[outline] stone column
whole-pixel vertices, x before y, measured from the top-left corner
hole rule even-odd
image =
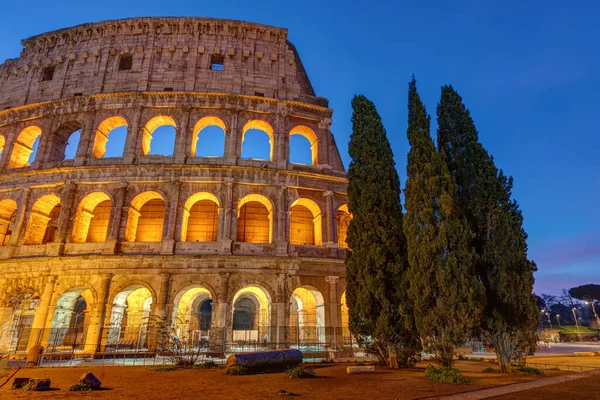
[[[159,328],[168,323],[169,305],[169,296],[171,284],[171,274],[167,273],[160,274],[161,280],[160,289],[157,296],[157,303],[151,305],[151,312],[149,320],[148,333],[148,351],[152,352],[156,351],[160,340],[159,335]]]
[[[283,185],[278,188],[277,208],[276,206],[277,215],[276,218],[277,222],[276,226],[277,230],[274,234],[274,239],[277,244],[277,255],[282,256],[288,256],[289,232],[289,214],[287,210],[287,188]]]
[[[81,129],[80,134],[80,139],[74,160],[74,166],[81,166],[85,164],[86,160],[90,155],[90,142],[93,144],[95,137],[95,130],[93,125],[89,123]],[[92,116],[92,123],[94,122],[94,118]]]
[[[329,298],[326,307],[326,312],[327,310],[330,318],[326,318],[326,340],[332,348],[339,348],[342,344],[342,335],[340,305],[338,298],[337,288],[338,276],[327,276],[326,280],[329,284]]]
[[[318,134],[319,139],[318,148],[318,165],[322,165],[330,167],[331,163],[329,152],[329,145],[331,133],[330,131],[330,127],[332,123],[332,119],[327,118],[320,121],[318,126],[320,131]]]
[[[106,318],[106,311],[111,282],[112,280],[112,274],[102,275],[102,280],[98,292],[98,302],[94,306],[94,308],[90,316],[90,321],[88,327],[84,349],[84,353],[92,355],[99,349],[104,330],[108,330],[108,326],[104,327],[104,322]]]
[[[21,189],[21,197],[14,222],[10,240],[8,244],[9,249],[7,255],[8,257],[12,257],[15,253],[18,247],[19,243],[23,243],[22,242],[21,238],[24,237],[24,231],[26,226],[26,222],[25,218],[27,214],[26,212],[29,206],[29,201],[31,189]]]
[[[166,213],[164,222],[161,254],[173,254],[175,245],[175,234],[179,204],[179,201],[181,189],[181,181],[172,182],[173,192],[169,204],[168,213]]]
[[[139,153],[141,148],[141,139],[143,132],[144,126],[140,127],[143,110],[141,106],[140,108],[136,110],[131,120],[131,126],[128,127],[126,140],[124,148],[123,159],[123,164],[132,164],[135,160]]]
[[[271,324],[273,328],[271,332],[271,341],[276,343],[279,348],[289,348],[290,344],[289,331],[289,323],[290,311],[289,294],[287,288],[287,274],[279,274],[277,277],[277,287],[274,299],[275,300],[271,305]]]
[[[73,212],[75,196],[77,191],[77,185],[72,182],[68,182],[66,189],[66,201],[62,206],[59,218],[58,225],[57,239],[54,242],[58,244],[56,252],[51,255],[62,255],[64,251],[64,247],[67,239],[67,235],[72,225],[71,219],[76,215]]]
[[[50,314],[50,307],[56,281],[56,276],[49,276],[41,296],[39,305],[35,313],[27,346],[28,349],[35,345],[40,343],[45,346],[47,346],[47,344],[43,342],[43,338],[48,336],[52,321],[53,312]],[[49,314],[50,316],[50,325],[47,327],[47,321]]]
[[[238,128],[238,110],[234,109],[232,112],[230,120],[229,129],[226,133],[225,138],[225,143],[224,160],[226,164],[236,165],[237,160],[241,155],[241,134]]]
[[[289,160],[289,140],[290,136],[287,130],[287,123],[286,125],[288,111],[285,105],[279,105],[276,117],[276,122],[273,147],[273,158],[272,162],[276,163],[277,167],[281,169],[285,169]]]
[[[188,143],[188,138],[190,135],[189,128],[190,108],[183,108],[184,114],[182,119],[181,126],[178,127],[176,136],[175,140],[174,151],[174,164],[184,164],[186,160],[190,155],[190,150],[186,144]]]
[[[107,228],[107,234],[105,244],[105,249],[104,253],[108,254],[112,254],[116,251],[117,243],[119,240],[119,232],[120,232],[122,216],[128,183],[121,183],[114,192],[115,194],[114,199],[115,201],[111,203],[111,210],[109,224]]]
[[[219,282],[217,292],[217,303],[213,302],[213,308],[211,320],[211,328],[209,334],[209,344],[211,351],[218,352],[225,352],[225,342],[232,339],[231,326],[229,315],[230,308],[229,301],[229,283],[230,273],[219,274]]]
[[[334,221],[335,213],[333,209],[333,197],[334,193],[331,191],[324,192],[326,209],[324,217],[325,223],[325,234],[326,232],[324,243],[327,247],[337,247],[337,234]]]

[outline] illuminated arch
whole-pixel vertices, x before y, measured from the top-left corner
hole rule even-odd
[[[314,200],[302,197],[296,200],[292,203],[290,208],[291,212],[290,221],[290,243],[302,245],[305,244],[320,246],[322,245],[322,220],[321,209]],[[307,214],[306,210],[310,211],[311,220]]]
[[[298,345],[302,343],[325,343],[325,320],[324,299],[322,293],[317,289],[311,286],[304,285],[296,288],[291,295],[290,310],[290,325],[292,329],[290,336],[293,340],[295,339]]]
[[[139,194],[132,200],[129,208],[125,234],[125,240],[131,242],[157,242],[161,241],[165,215],[165,199],[161,194],[155,191],[147,191]],[[142,225],[139,224],[140,220],[144,221]]]
[[[352,218],[352,215],[349,211],[346,203],[338,208],[336,215],[336,220],[338,243],[338,247],[343,248],[348,248],[348,245],[346,241],[347,237],[347,232],[349,224]]]
[[[105,192],[94,192],[85,196],[80,202],[77,208],[72,233],[72,242],[76,243],[93,242],[105,242],[110,216],[110,209],[112,204],[111,199]]]
[[[152,118],[148,121],[144,127],[143,135],[142,140],[142,154],[147,156],[150,152],[151,148],[152,135],[154,131],[158,128],[162,126],[171,126],[175,128],[177,127],[175,120],[169,116],[157,116]]]
[[[257,285],[249,285],[237,291],[232,301],[232,320],[233,340],[259,341],[261,342],[269,337],[269,324],[271,299],[268,291]]]
[[[273,161],[274,143],[274,131],[272,126],[268,122],[261,120],[251,120],[246,123],[242,129],[242,147],[244,142],[246,134],[248,130],[253,129],[259,130],[264,132],[268,135],[269,139],[270,152],[269,155],[269,161]]]
[[[5,137],[2,135],[0,135],[0,155],[2,155],[4,151],[5,143]]]
[[[5,199],[0,202],[0,246],[4,246],[8,244],[10,240],[12,233],[12,226],[17,209],[17,204],[15,200],[9,199]]]
[[[318,138],[315,132],[310,128],[303,125],[299,125],[290,130],[290,137],[294,135],[300,135],[304,137],[308,140],[310,144],[311,156],[311,162],[313,166],[318,166]]]
[[[86,333],[90,317],[90,311],[95,301],[95,294],[93,290],[85,286],[75,286],[67,289],[57,298],[55,306],[48,338],[48,347],[52,349],[51,351],[61,351],[57,348],[68,348],[72,351],[79,351],[83,350],[86,342]]]
[[[127,121],[123,117],[119,116],[114,116],[104,119],[98,126],[95,136],[94,143],[92,151],[92,156],[96,158],[103,158],[106,153],[107,149],[106,147],[109,140],[110,133],[115,129],[123,126],[127,127],[128,125]]]
[[[212,319],[212,305],[213,295],[209,289],[201,285],[190,285],[179,292],[173,301],[172,324],[176,330],[177,336],[182,340],[196,343],[201,337],[204,338],[211,325]]]
[[[216,241],[218,233],[219,200],[214,194],[207,192],[198,192],[189,197],[184,205],[181,235],[181,241],[184,242],[188,241],[192,242],[201,241],[199,242]],[[190,215],[192,222],[194,223],[190,223]]]
[[[130,283],[130,284],[120,289],[113,298],[107,342],[107,346],[111,350],[116,342],[126,342],[127,345],[139,350],[148,348],[148,326],[152,304],[155,300],[154,293],[149,285],[143,284]]]
[[[26,230],[24,240],[24,245],[36,245],[54,241],[56,233],[58,229],[58,219],[61,209],[61,201],[58,195],[53,193],[42,196],[36,200],[32,208]]]
[[[193,129],[192,143],[191,148],[191,157],[195,157],[197,152],[197,144],[199,139],[199,135],[202,130],[207,127],[212,126],[216,126],[222,129],[224,134],[226,134],[226,126],[224,122],[220,118],[213,116],[208,116],[200,119],[195,125]]]
[[[249,194],[238,201],[238,208],[237,241],[255,243],[272,243],[273,206],[270,200],[265,196],[258,194]],[[247,211],[253,210],[257,212],[255,219],[249,219]],[[256,207],[256,203],[260,203],[267,210],[264,214],[265,219],[261,213],[260,206]],[[248,228],[253,228],[253,232],[251,235]],[[268,237],[268,242],[262,238]],[[264,231],[268,228],[268,234]]]
[[[30,157],[33,151],[33,148],[36,141],[42,133],[42,129],[37,126],[29,126],[21,131],[13,145],[13,149],[11,155],[8,166],[9,169],[26,167],[30,165]]]

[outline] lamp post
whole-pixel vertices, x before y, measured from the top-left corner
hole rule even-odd
[[[577,331],[577,335],[580,342],[581,340],[580,336],[579,325],[577,319],[576,312],[576,308],[572,308],[572,310],[576,326]]]
[[[546,312],[546,314],[550,327],[551,332],[553,330],[551,321],[550,314],[549,312]]]
[[[594,317],[598,326],[600,327],[600,319],[597,314],[596,311],[594,301],[592,298],[590,301],[585,301],[585,305],[590,304],[593,312]]]
[[[560,322],[560,314],[556,314],[556,316],[558,323],[559,328],[561,327]]]

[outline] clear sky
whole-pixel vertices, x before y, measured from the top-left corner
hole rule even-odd
[[[420,93],[435,123],[435,110],[442,84],[452,84],[460,93],[473,115],[483,143],[504,171],[515,178],[514,196],[520,202],[529,236],[530,255],[539,265],[535,287],[537,293],[554,293],[565,287],[600,281],[600,177],[599,136],[600,50],[600,4],[590,0],[571,2],[550,0],[504,1],[316,1],[223,1],[147,0],[142,2],[109,0],[92,2],[31,0],[27,2],[5,1],[0,12],[0,60],[19,56],[21,39],[51,30],[99,20],[146,16],[199,16],[243,20],[289,28],[289,38],[297,48],[317,95],[328,98],[335,112],[332,129],[344,161],[348,166],[347,145],[350,133],[351,99],[355,93],[365,94],[377,105],[391,141],[403,185],[407,153],[406,120],[407,85],[412,73],[416,74]]]

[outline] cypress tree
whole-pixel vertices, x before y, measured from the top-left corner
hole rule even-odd
[[[444,154],[448,167],[458,186],[455,198],[465,212],[474,235],[473,244],[477,252],[477,273],[485,289],[484,309],[480,327],[484,335],[493,345],[503,372],[510,372],[510,361],[529,352],[535,348],[538,317],[533,290],[533,273],[537,269],[535,263],[527,259],[527,235],[523,228],[523,218],[517,202],[512,199],[512,178],[506,176],[496,168],[494,161],[481,144],[473,120],[457,92],[450,86],[444,86],[437,111],[438,123],[438,146]]]
[[[352,99],[353,114],[352,118],[353,130],[349,145],[349,153],[352,159],[348,171],[348,207],[353,217],[348,227],[347,240],[350,250],[346,262],[346,296],[349,309],[349,330],[362,341],[371,341],[380,358],[393,368],[408,362],[412,355],[417,342],[413,330],[407,328],[412,311],[405,301],[407,285],[404,275],[407,268],[406,242],[402,226],[403,215],[400,200],[400,182],[393,158],[393,153],[380,117],[373,103],[364,96],[358,95]]]
[[[437,359],[444,367],[451,367],[455,349],[466,342],[479,317],[482,288],[475,271],[474,251],[471,247],[472,233],[464,217],[455,203],[455,185],[441,154],[437,152],[430,135],[430,119],[417,91],[415,77],[409,84],[408,107],[408,126],[407,133],[410,146],[407,168],[408,177],[405,190],[406,214],[404,221],[404,230],[408,245],[409,267],[407,276],[410,283],[409,295],[414,308],[415,324],[422,340],[433,347]]]

